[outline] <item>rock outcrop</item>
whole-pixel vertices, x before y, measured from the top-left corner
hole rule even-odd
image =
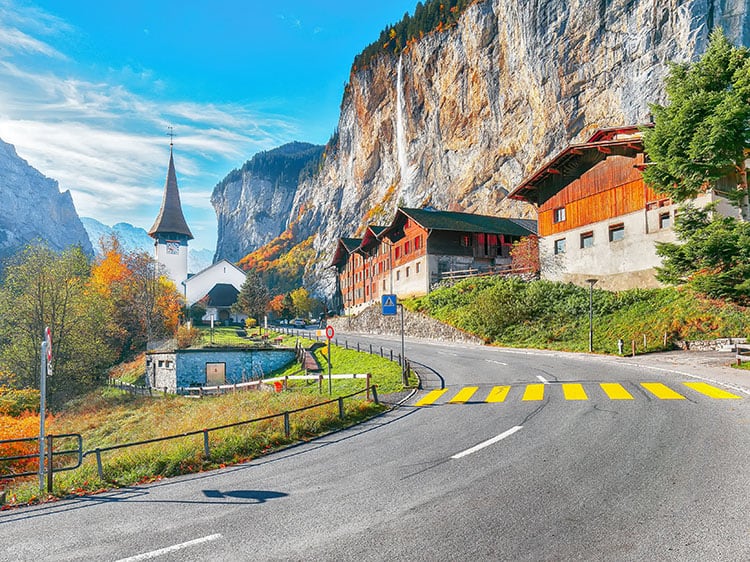
[[[216,253],[213,260],[227,259],[234,262],[279,236],[287,227],[301,173],[313,173],[321,157],[323,147],[299,142],[294,142],[270,151],[257,154],[239,170],[234,170],[214,188],[211,198],[218,219],[218,235]]]
[[[93,255],[93,250],[87,234],[76,211],[69,191],[60,192],[58,182],[46,177],[18,156],[13,146],[0,140],[0,259],[10,257],[31,242],[44,242],[52,249],[60,251],[72,245],[80,245],[87,254]]]
[[[669,61],[691,61],[704,52],[711,29],[720,24],[734,43],[747,45],[750,38],[749,8],[744,0],[627,0],[518,2],[514,0],[479,0],[466,9],[455,27],[429,33],[396,56],[385,54],[352,73],[343,98],[338,128],[318,174],[300,183],[287,218],[294,216],[300,241],[313,236],[317,259],[308,269],[307,284],[320,293],[331,293],[334,273],[326,268],[339,236],[354,236],[367,223],[388,223],[398,204],[533,217],[534,210],[505,199],[507,192],[568,143],[583,139],[597,128],[644,123],[650,119],[649,103],[664,101],[664,83]],[[263,214],[274,208],[273,198],[260,195],[243,215],[250,231],[268,223]],[[257,236],[249,244],[262,243]]]

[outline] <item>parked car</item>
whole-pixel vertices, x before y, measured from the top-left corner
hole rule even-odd
[[[306,323],[304,319],[298,318],[296,318],[291,321],[290,320],[290,325],[297,327],[302,328],[306,327]]]

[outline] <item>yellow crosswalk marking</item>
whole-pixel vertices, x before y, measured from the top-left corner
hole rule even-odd
[[[741,397],[723,390],[707,383],[699,382],[685,382],[684,385],[700,393],[715,399],[741,399]]]
[[[465,387],[460,390],[453,399],[450,400],[449,403],[465,403],[469,401],[474,394],[479,388],[475,386],[470,387]]]
[[[540,401],[544,399],[544,384],[528,384],[521,401]]]
[[[634,400],[634,398],[621,384],[617,383],[600,383],[601,388],[607,395],[611,400]]]
[[[493,403],[504,402],[507,396],[511,386],[496,386],[491,390],[486,399],[486,403]]]
[[[444,394],[449,390],[446,388],[444,389],[439,389],[433,390],[427,394],[424,398],[415,403],[415,406],[424,406],[433,404],[436,401]]]
[[[565,400],[588,400],[588,397],[582,385],[577,383],[567,383],[562,385]]]
[[[662,383],[641,383],[641,386],[653,394],[658,398],[664,400],[684,400],[684,397]]]

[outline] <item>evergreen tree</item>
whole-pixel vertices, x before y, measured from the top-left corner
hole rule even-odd
[[[672,64],[666,82],[667,106],[651,105],[655,122],[653,128],[644,130],[644,146],[651,162],[643,174],[646,182],[656,190],[669,195],[673,200],[680,202],[694,198],[707,184],[729,175],[737,178],[736,187],[726,194],[738,204],[741,200],[747,214],[747,180],[744,164],[745,152],[750,140],[750,53],[745,47],[733,47],[721,29],[712,32],[707,50],[700,60],[692,64]]]
[[[237,301],[232,307],[232,311],[235,313],[245,314],[249,317],[254,318],[260,322],[260,317],[266,312],[270,299],[270,294],[268,290],[257,273],[253,271],[249,271],[238,295]]]

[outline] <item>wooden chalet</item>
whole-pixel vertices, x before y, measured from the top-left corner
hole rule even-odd
[[[370,225],[362,239],[343,238],[339,240],[331,265],[337,267],[338,281],[343,307],[346,313],[354,313],[374,302],[378,302],[383,294],[395,294],[401,297],[427,295],[433,285],[445,277],[464,276],[510,268],[510,249],[516,240],[536,233],[536,221],[425,209],[399,208],[393,221],[388,227]]]
[[[538,208],[539,247],[542,278],[585,284],[587,279],[597,279],[600,287],[615,290],[637,287],[658,286],[654,270],[661,262],[655,251],[657,242],[674,242],[676,237],[672,228],[676,207],[668,197],[657,193],[645,184],[641,172],[647,164],[639,126],[599,129],[584,143],[570,145],[551,159],[510,193],[508,197],[528,201]],[[700,197],[696,204],[705,204],[718,198],[710,191]]]

